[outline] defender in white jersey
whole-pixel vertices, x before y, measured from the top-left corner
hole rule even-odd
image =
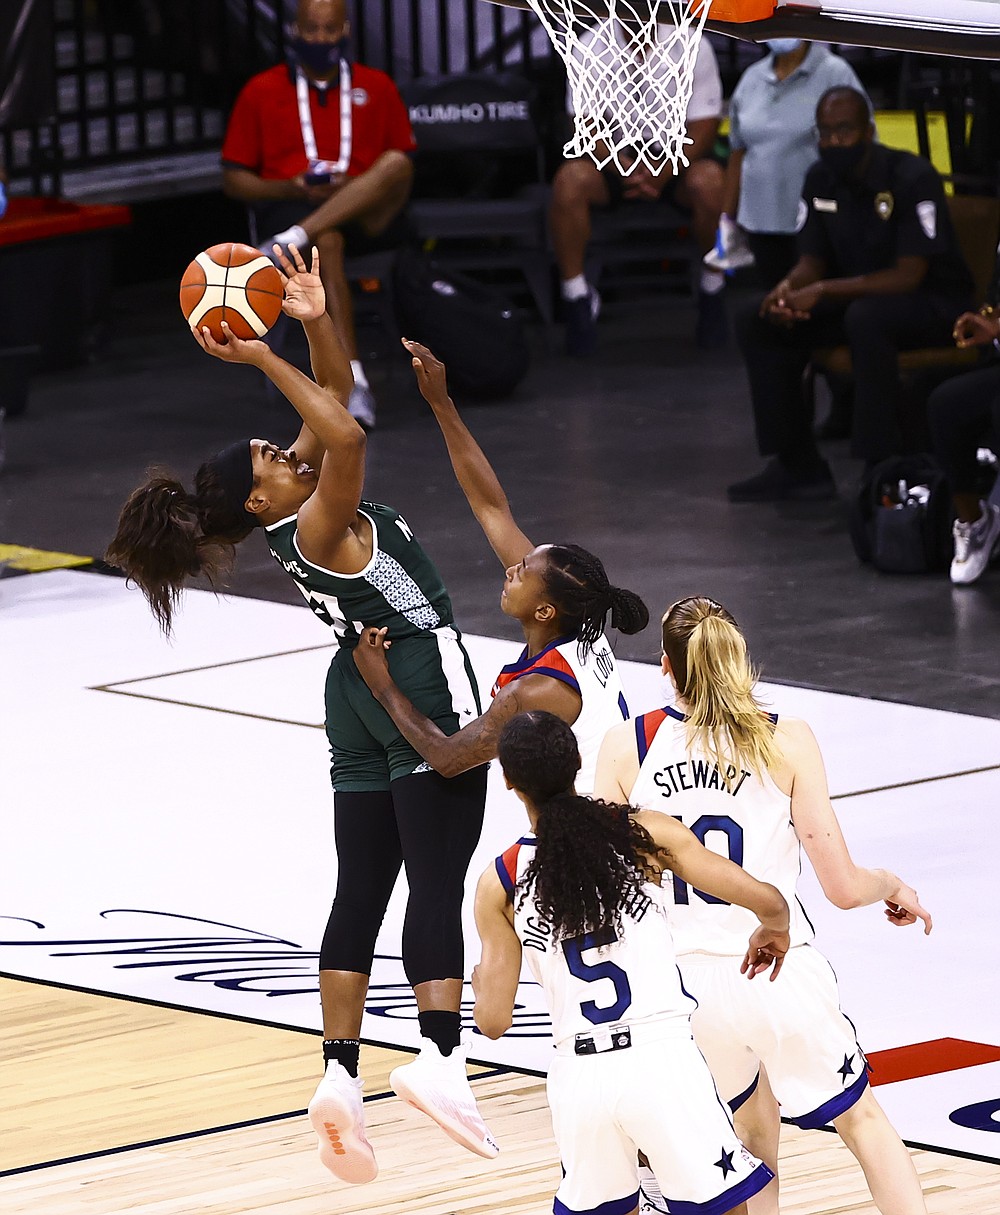
[[[554,1202],[555,1215],[629,1215],[639,1199],[637,1150],[645,1152],[658,1171],[672,1208],[690,1215],[744,1212],[746,1199],[768,1185],[772,1172],[741,1145],[690,1032],[693,1003],[674,964],[661,878],[673,872],[749,909],[753,928],[744,942],[744,970],[751,979],[773,963],[776,975],[787,945],[788,910],[779,892],[705,849],[690,832],[666,815],[596,802],[575,794],[572,783],[581,759],[568,725],[549,713],[531,712],[515,716],[500,735],[499,755],[506,781],[525,805],[534,834],[518,841],[484,872],[477,891],[476,919],[483,946],[482,960],[473,973],[476,1024],[486,1036],[498,1038],[511,1024],[523,956],[544,994],[551,1014],[555,1053],[548,1075],[548,1097],[564,1175]]]
[[[663,669],[678,689],[677,707],[657,709],[610,733],[601,751],[597,785],[598,795],[669,814],[690,829],[704,844],[780,890],[791,908],[790,945],[780,984],[749,987],[740,981],[739,960],[752,918],[744,909],[675,875],[670,927],[685,983],[699,1003],[693,1021],[695,1035],[748,1146],[776,1169],[779,1123],[774,1096],[789,1119],[805,1129],[833,1123],[865,1169],[878,1209],[897,1215],[919,1215],[925,1208],[909,1155],[868,1088],[867,1064],[851,1023],[840,1009],[835,977],[827,961],[812,946],[813,928],[796,893],[801,840],[829,899],[845,909],[885,900],[890,923],[931,922],[914,892],[889,871],[860,869],[851,859],[829,800],[821,756],[807,724],[766,714],[755,699],[744,639],[727,611],[709,599],[687,599],[672,606],[663,618]],[[777,1210],[776,1183],[754,1211]]]
[[[438,772],[449,777],[494,758],[501,728],[517,713],[530,708],[551,712],[574,727],[583,763],[578,789],[588,794],[592,789],[597,753],[605,732],[630,716],[615,657],[604,631],[607,622],[626,635],[638,632],[648,624],[648,609],[635,593],[611,585],[600,559],[576,545],[533,545],[517,525],[497,476],[459,415],[447,391],[444,366],[424,346],[408,341],[419,386],[443,432],[455,474],[490,544],[507,570],[499,602],[502,610],[521,624],[526,644],[519,660],[504,667],[497,678],[489,711],[449,736],[414,705],[391,677],[384,648],[393,641],[393,627],[368,629],[353,657],[363,678],[411,746]]]

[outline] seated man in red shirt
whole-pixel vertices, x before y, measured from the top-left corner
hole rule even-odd
[[[375,425],[374,399],[358,356],[350,288],[344,274],[343,254],[371,252],[398,244],[403,237],[401,213],[407,201],[412,180],[411,154],[416,149],[407,110],[393,82],[383,72],[349,61],[346,0],[299,0],[290,61],[252,77],[236,100],[222,149],[223,183],[226,194],[248,204],[255,215],[262,250],[271,256],[273,245],[319,246],[322,277],[330,313],[351,362],[356,384],[348,405],[351,413],[366,429]]]

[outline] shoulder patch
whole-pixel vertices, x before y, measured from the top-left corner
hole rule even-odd
[[[916,211],[921,227],[928,239],[932,241],[936,238],[937,220],[937,207],[935,202],[930,199],[917,203]]]
[[[808,218],[809,210],[809,206],[804,198],[800,198],[798,205],[795,226],[795,231],[800,232],[803,228]]]

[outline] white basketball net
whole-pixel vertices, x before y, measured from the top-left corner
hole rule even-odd
[[[601,169],[612,163],[626,177],[640,163],[656,175],[669,163],[675,171],[689,163],[683,148],[692,141],[686,136],[686,115],[691,96],[699,42],[710,5],[707,0],[579,0],[528,0],[566,66],[576,132],[563,151],[569,157],[590,156]]]

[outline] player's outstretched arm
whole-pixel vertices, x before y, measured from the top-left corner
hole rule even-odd
[[[773,964],[771,978],[776,978],[789,945],[789,910],[784,898],[774,885],[758,881],[739,866],[704,847],[689,829],[677,820],[658,811],[639,811],[634,818],[647,830],[655,842],[668,853],[667,866],[686,883],[715,897],[750,910],[760,920],[760,927],[754,932],[742,969],[751,978]]]
[[[580,695],[561,682],[546,676],[528,675],[507,685],[493,699],[487,711],[454,734],[447,735],[430,719],[420,712],[398,687],[392,677],[386,651],[392,646],[386,628],[365,628],[353,655],[357,667],[370,690],[392,719],[402,735],[432,768],[442,776],[452,777],[496,758],[500,734],[509,720],[518,713],[528,710],[544,710],[555,714],[571,724],[580,713]]]
[[[925,934],[932,930],[931,915],[920,905],[916,892],[889,870],[864,868],[856,865],[849,851],[830,799],[825,768],[819,746],[809,726],[801,720],[782,718],[778,724],[777,739],[782,755],[792,772],[791,811],[793,825],[827,898],[837,907],[848,909],[885,901],[886,915],[892,924],[902,926],[923,921]]]
[[[461,418],[448,392],[445,366],[425,346],[404,338],[403,345],[411,356],[413,368],[421,393],[430,406],[443,434],[456,478],[489,542],[505,568],[517,563],[536,546],[521,531],[513,517],[507,497],[490,463]]]
[[[482,875],[478,883],[475,904],[475,919],[482,946],[481,960],[473,970],[472,983],[475,999],[474,1017],[476,1025],[485,1036],[495,1040],[511,1027],[521,966],[521,946],[510,919],[510,905],[505,891],[492,865]]]

